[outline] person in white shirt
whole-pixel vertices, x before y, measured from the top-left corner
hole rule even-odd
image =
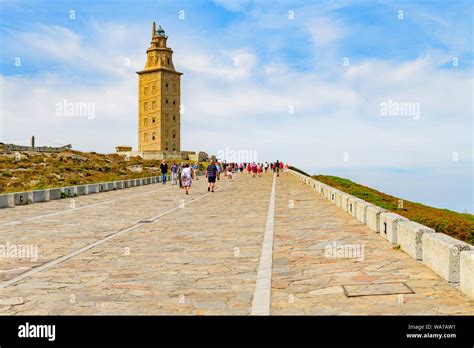
[[[181,175],[182,184],[184,188],[187,195],[189,194],[189,190],[192,184],[192,180],[194,177],[194,170],[190,167],[188,163],[184,163]]]

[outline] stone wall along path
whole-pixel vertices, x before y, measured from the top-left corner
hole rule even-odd
[[[474,302],[422,264],[401,251],[395,249],[382,238],[289,173],[281,173],[275,181],[274,225],[269,222],[273,173],[257,179],[245,173],[234,175],[234,182],[218,181],[219,190],[208,194],[204,178],[195,181],[189,197],[175,186],[155,184],[2,210],[0,218],[0,245],[30,245],[37,247],[38,258],[0,257],[0,315],[51,314],[241,314],[250,315],[263,249],[272,259],[270,273],[271,281],[269,314],[474,314]],[[327,245],[364,245],[363,258],[328,257]],[[262,248],[265,232],[273,232],[273,246]]]

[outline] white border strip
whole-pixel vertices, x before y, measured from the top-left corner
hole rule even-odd
[[[15,277],[10,280],[0,283],[0,290],[14,284],[24,279],[32,276],[40,272],[51,268],[72,258],[77,255],[89,250],[127,232],[131,231],[144,225],[145,224],[140,222],[133,225],[112,234],[102,239],[87,245],[71,253],[58,258],[41,265],[30,270]],[[210,191],[196,198],[190,200],[186,202],[149,219],[148,222],[153,223],[157,221],[161,217],[180,209],[187,205],[210,195],[211,195]],[[219,186],[215,191],[222,189]]]
[[[0,224],[0,226],[8,226],[17,225],[28,221],[32,221],[48,217],[55,216],[72,212],[76,212],[83,209],[94,207],[121,200],[127,199],[158,192],[173,188],[175,186],[168,185],[168,186],[153,190],[143,192],[129,195],[120,196],[109,200],[83,205],[75,208],[71,208],[57,211],[41,215],[31,217],[20,220],[16,220],[9,222]],[[73,199],[77,199],[81,197],[88,197],[84,195],[85,196],[77,196]],[[109,192],[118,192],[116,191],[106,191]],[[57,200],[49,201],[50,202],[54,202]]]
[[[274,219],[275,215],[275,198],[276,176],[274,173],[273,178],[272,189],[270,199],[264,236],[258,270],[251,311],[250,315],[270,315],[271,293],[272,267],[273,247],[274,227],[275,223]]]

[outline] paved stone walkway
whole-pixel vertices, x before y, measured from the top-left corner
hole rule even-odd
[[[195,182],[189,197],[175,186],[156,184],[44,203],[0,210],[0,245],[32,245],[38,248],[38,260],[0,257],[0,315],[31,314],[250,314],[265,230],[267,223],[273,174],[256,179],[245,173],[236,175],[233,182],[218,181],[219,191],[207,193],[204,177]],[[290,174],[282,174],[276,181],[274,243],[271,273],[270,314],[474,314],[474,302],[439,277],[426,267],[399,250],[394,250],[386,241],[313,191]],[[327,247],[334,243],[365,248],[357,258],[327,257]]]

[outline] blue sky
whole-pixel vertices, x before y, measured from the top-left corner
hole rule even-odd
[[[203,150],[214,154],[225,149],[256,151],[260,160],[282,159],[310,172],[340,175],[404,198],[459,211],[473,211],[472,165],[473,1],[195,1],[33,1],[4,1],[0,3],[1,106],[0,141],[22,143],[33,133],[44,145],[72,143],[75,148],[86,151],[112,152],[117,144],[130,144],[136,148],[137,92],[137,71],[143,68],[153,19],[164,27],[173,50],[175,67],[184,73],[182,80],[182,150]],[[95,104],[95,117],[58,117],[54,106],[63,100]],[[390,101],[397,103],[417,103],[421,115],[381,115],[381,104]]]

